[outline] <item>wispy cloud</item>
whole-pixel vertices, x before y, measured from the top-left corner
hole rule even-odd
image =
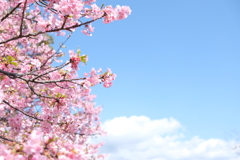
[[[182,132],[183,127],[180,122],[173,118],[169,118],[154,120],[144,116],[133,116],[128,118],[126,117],[118,117],[103,123],[103,128],[108,132],[108,136],[100,140],[105,142],[105,144],[101,149],[101,152],[109,154],[108,160],[240,160],[240,157],[235,153],[237,152],[230,147],[234,146],[233,142],[223,140],[219,139],[203,139],[197,136],[193,137],[188,140],[183,139],[184,135]]]

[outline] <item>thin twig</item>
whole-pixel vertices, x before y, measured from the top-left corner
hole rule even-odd
[[[22,113],[27,116],[40,121],[43,121],[43,119],[40,119],[29,114],[15,107],[10,104],[5,100],[1,101],[3,102],[9,106],[10,107]]]
[[[13,106],[5,100],[1,101],[3,102],[9,106],[10,107],[18,111],[27,116],[36,120],[41,121],[48,122],[50,124],[54,124],[53,122],[44,120],[36,117],[37,116],[33,116],[17,108]],[[67,122],[60,122],[62,123],[57,123],[55,124],[61,125],[67,124]]]
[[[71,31],[71,29],[83,26],[93,22],[104,17],[106,15],[104,12],[104,15],[96,19],[94,19],[90,21],[88,21],[84,23],[79,24],[79,23],[76,24],[68,27],[62,28],[57,28],[50,30],[48,30],[44,32],[40,31],[40,32],[34,34],[20,35],[16,37],[11,38],[7,40],[0,42],[0,44],[4,44],[11,41],[27,37],[31,37],[31,36],[33,37],[38,36],[38,35],[47,33],[56,32],[63,30]]]
[[[54,80],[38,81],[34,80],[34,81],[29,80],[30,82],[42,84],[51,83],[65,82],[70,82],[80,80],[84,80],[87,78],[77,78],[75,79],[68,79]]]
[[[30,84],[28,83],[27,82],[28,86],[33,93],[38,96],[43,98],[56,99],[54,100],[59,101],[59,99],[54,97],[42,95],[37,93],[32,86],[28,85]]]
[[[38,76],[31,80],[33,83],[34,81],[35,80],[43,76],[55,71],[60,69],[68,65],[69,64],[71,63],[69,62],[66,63],[54,69],[44,73]]]
[[[1,22],[4,20],[16,10],[21,4],[22,3],[18,3],[16,7],[14,8],[1,19]]]
[[[0,139],[1,139],[12,142],[17,142],[15,140],[9,139],[5,137],[1,136],[0,135]]]
[[[59,47],[56,52],[49,57],[40,67],[41,69],[48,61],[48,60],[52,58],[53,56],[54,58],[54,55],[58,54],[58,53],[61,48],[68,40],[68,38],[69,40],[72,35],[72,31],[67,38]],[[53,50],[54,49],[50,50],[49,52]]]

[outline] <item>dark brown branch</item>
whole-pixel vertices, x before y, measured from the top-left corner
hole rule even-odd
[[[42,7],[45,7],[45,9],[48,5],[49,4],[41,0],[37,1],[39,2],[36,1],[36,4]],[[52,8],[46,8],[48,9],[53,12],[53,13],[58,14],[56,9]],[[42,4],[39,4],[40,3]]]
[[[49,60],[53,57],[54,57],[54,55],[58,54],[59,51],[65,43],[69,40],[72,35],[72,33],[70,33],[66,40],[60,45],[56,52],[49,57],[47,59],[40,67],[41,69],[48,61]],[[51,49],[49,52],[52,51]]]
[[[42,84],[53,83],[68,82],[73,83],[79,85],[83,85],[83,83],[79,84],[81,83],[78,83],[73,81],[84,80],[87,78],[82,78],[68,79],[52,80],[41,80],[39,81],[35,79],[37,79],[52,72],[60,69],[69,64],[71,62],[69,62],[65,64],[64,65],[54,69],[54,70],[49,71],[43,74],[39,75],[31,73],[31,72],[23,74],[18,74],[5,71],[1,70],[0,69],[0,73],[2,73],[9,76],[9,77],[14,79],[17,78],[18,78],[26,82],[27,83],[31,82],[34,83]],[[57,98],[46,96],[44,96],[39,94],[34,91],[33,87],[29,86],[29,87],[34,94],[39,96],[39,97],[55,99]],[[27,79],[22,77],[26,75],[33,75],[38,77],[36,77],[32,79]],[[100,75],[99,79],[104,79],[104,75]]]
[[[23,35],[22,34],[23,26],[24,17],[26,8],[27,0],[25,0],[23,8],[21,20],[20,31],[19,36]]]
[[[2,73],[6,75],[10,78],[15,79],[13,78],[18,78],[20,76],[16,73],[13,73],[5,71],[0,69],[0,73]]]
[[[54,99],[55,99],[58,103],[59,99],[54,97],[42,95],[36,92],[33,87],[29,85],[29,82],[28,84],[27,82],[28,86],[33,93],[39,97],[45,98]]]
[[[38,1],[46,7],[48,4],[45,2],[41,0]]]
[[[0,121],[7,122],[8,122],[7,118],[5,117],[0,117]]]
[[[48,61],[48,60],[52,58],[56,53],[55,53],[48,58],[46,60],[40,67],[41,69],[44,65],[45,67],[45,65]],[[52,51],[54,49],[51,49],[48,53]]]
[[[28,80],[30,81],[30,82],[43,84],[50,83],[66,82],[70,82],[80,80],[84,80],[87,78],[79,78],[75,79],[68,79],[54,80],[38,81],[33,80],[35,81]]]
[[[6,71],[0,69],[0,73],[2,73],[6,75],[10,78],[15,79],[15,78],[19,78],[25,81],[29,81],[28,80],[21,77],[28,75],[39,76],[39,75],[33,73],[37,71],[35,68],[33,71],[25,73],[19,73],[21,74],[15,73],[14,73]]]
[[[53,83],[68,82],[80,85],[84,85],[82,84],[80,84],[73,81],[84,80],[87,78],[80,78],[68,79],[52,80],[35,80],[42,77],[44,77],[43,76],[60,69],[69,64],[71,62],[68,62],[64,64],[63,65],[58,67],[54,69],[44,73],[40,75],[34,74],[32,72],[24,73],[26,74],[21,74],[13,73],[1,70],[0,69],[0,73],[2,73],[9,76],[9,77],[14,79],[17,78],[18,78],[26,82],[31,90],[34,94],[39,96],[39,97],[55,99],[57,98],[46,96],[41,95],[37,93],[36,93],[32,86],[29,85],[29,82],[41,84]],[[32,75],[36,76],[35,78],[31,79],[27,79],[22,77],[27,75]],[[104,79],[104,74],[103,74],[101,75],[100,75],[99,79]]]
[[[16,110],[17,111],[18,111],[27,116],[36,120],[40,121],[44,121],[49,123],[50,124],[55,124],[53,122],[44,120],[36,117],[37,116],[33,116],[15,107],[10,104],[5,100],[1,101],[3,102],[9,106],[10,107]],[[62,122],[60,123],[56,123],[59,125],[63,125],[68,123],[66,122]]]
[[[10,104],[5,100],[1,101],[3,102],[9,106],[10,107],[22,113],[27,116],[40,121],[43,121],[43,119],[40,119],[25,112],[15,107]]]
[[[63,29],[66,23],[68,16],[69,15],[65,15],[64,17],[64,21],[61,28]]]
[[[69,88],[65,88],[59,85],[55,82],[54,84],[60,88],[64,89],[68,89]]]
[[[0,140],[1,139],[11,142],[17,142],[15,140],[9,139],[2,136],[0,136]]]
[[[36,4],[42,7],[46,7],[47,5],[48,4],[43,4],[40,0],[39,2],[37,1],[36,0]],[[41,4],[40,5],[40,3],[41,3]]]
[[[36,78],[39,78],[49,73],[62,68],[62,66],[58,68],[57,68],[46,73],[40,75],[34,74],[31,72],[26,73],[24,74],[20,74],[8,72],[0,69],[0,73],[2,73],[8,76],[8,77],[13,79],[18,78],[28,83],[29,82],[42,84],[51,83],[66,82],[70,82],[80,80],[84,80],[87,78],[83,78],[69,79],[53,80],[40,81],[36,81],[35,78],[31,80],[32,79],[26,79],[21,77],[28,75],[33,75],[38,77]]]
[[[33,81],[43,76],[55,71],[60,69],[68,65],[69,64],[71,63],[69,62],[66,63],[54,69],[44,73],[38,76],[31,80],[31,82],[35,82]]]
[[[32,37],[38,36],[38,35],[47,33],[56,32],[63,30],[71,31],[71,29],[72,29],[86,25],[95,21],[102,18],[107,14],[105,13],[104,12],[103,16],[100,17],[96,19],[94,19],[90,21],[88,21],[84,23],[79,24],[79,23],[76,24],[68,27],[62,28],[57,28],[43,32],[39,32],[35,34],[19,35],[21,36],[14,37],[4,41],[0,42],[0,44],[4,44],[11,41],[16,40],[22,38],[29,37],[33,36]]]
[[[16,7],[14,8],[1,19],[1,22],[4,20],[16,10],[21,4],[22,3],[18,3]]]
[[[46,30],[47,34],[49,32],[56,32],[61,30],[65,30],[70,31],[71,29],[86,25],[95,21],[104,17],[106,15],[104,12],[104,15],[96,19],[94,19],[90,21],[88,21],[84,23],[78,24],[78,23],[74,25],[64,28],[58,28],[47,31]]]

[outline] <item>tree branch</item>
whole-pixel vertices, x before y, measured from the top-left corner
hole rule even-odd
[[[20,35],[16,37],[11,38],[7,40],[0,42],[0,44],[4,44],[11,41],[16,40],[22,38],[29,37],[33,36],[32,37],[38,36],[38,35],[47,33],[56,32],[63,30],[71,31],[71,29],[83,26],[93,22],[104,17],[107,14],[105,13],[104,12],[103,16],[100,17],[96,19],[94,19],[90,21],[88,21],[84,23],[79,24],[78,22],[77,24],[67,27],[63,28],[59,27],[61,28],[57,28],[50,30],[48,30],[44,32],[41,31],[35,34]]]
[[[21,36],[22,35],[23,23],[24,16],[26,8],[27,2],[27,0],[25,0],[23,8],[21,21],[20,30],[19,36]]]
[[[5,117],[0,117],[0,121],[7,122],[8,122],[7,118]]]
[[[9,77],[14,79],[19,77],[20,76],[16,73],[13,73],[5,71],[0,69],[0,73],[2,73],[8,76]]]
[[[14,8],[1,19],[1,22],[4,20],[16,10],[21,4],[22,3],[18,3],[16,7]]]
[[[0,140],[1,139],[11,142],[17,142],[15,140],[9,139],[2,136],[0,136]]]
[[[43,119],[40,119],[25,112],[15,107],[10,104],[5,100],[1,101],[3,102],[9,106],[10,107],[18,111],[27,116],[37,120],[39,121],[43,121]]]
[[[22,34],[23,24],[25,12],[26,8],[27,0],[25,0],[23,8],[21,21],[20,30],[19,36],[23,35]]]
[[[33,116],[17,108],[13,106],[5,100],[1,101],[3,102],[9,106],[10,107],[16,110],[29,117],[39,121],[43,121],[47,122],[52,125],[53,124],[55,124],[53,122],[44,120],[36,117],[37,116]],[[61,122],[59,123],[55,123],[57,124],[61,126],[61,125],[68,124],[68,122]]]
[[[52,58],[53,56],[54,58],[54,55],[58,54],[59,51],[64,44],[69,40],[72,35],[72,33],[70,33],[66,40],[58,47],[57,51],[48,58],[46,60],[40,67],[41,69],[48,61],[48,60]],[[52,51],[51,49],[49,52]]]
[[[69,64],[71,63],[69,62],[66,63],[54,69],[44,73],[32,79],[31,82],[35,82],[33,81],[43,76],[55,71],[60,69],[68,65]]]
[[[29,82],[28,84],[27,82],[28,86],[33,93],[39,97],[45,98],[54,99],[58,102],[59,102],[59,99],[54,97],[42,95],[36,92],[33,87],[29,85]]]

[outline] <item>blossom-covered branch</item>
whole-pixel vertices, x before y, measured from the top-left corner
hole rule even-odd
[[[95,4],[95,0],[2,0],[0,3],[0,112],[0,155],[6,159],[17,159],[21,160],[30,159],[37,159],[41,160],[54,159],[76,159],[87,160],[100,158],[104,156],[97,154],[97,150],[103,144],[93,144],[89,142],[89,138],[94,135],[102,135],[106,133],[100,127],[99,114],[101,111],[101,107],[96,107],[94,101],[96,95],[91,94],[91,87],[101,83],[105,87],[111,87],[116,77],[109,68],[104,73],[101,68],[97,70],[93,68],[89,72],[79,76],[79,64],[86,64],[89,56],[81,54],[80,50],[69,50],[67,54],[60,50],[77,28],[82,28],[81,32],[86,35],[91,36],[94,31],[93,22],[97,21],[102,19],[103,23],[108,23],[126,18],[130,15],[131,11],[128,6],[103,6],[99,7]],[[51,46],[51,36],[48,34],[54,34],[67,38],[56,50]],[[66,55],[62,64],[58,60]],[[66,58],[68,54],[71,58]]]

